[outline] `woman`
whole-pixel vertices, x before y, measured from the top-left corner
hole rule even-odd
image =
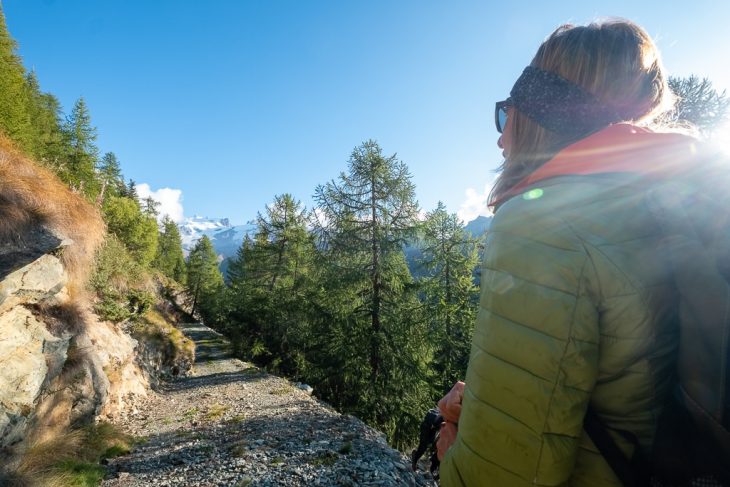
[[[613,20],[584,26],[561,26],[545,41],[513,87],[508,99],[497,104],[498,144],[506,157],[490,201],[497,209],[488,238],[482,272],[482,295],[466,379],[439,403],[446,422],[439,443],[442,485],[497,486],[545,485],[614,486],[622,484],[582,428],[589,405],[611,433],[612,438],[629,459],[634,453],[635,446],[615,431],[629,432],[638,439],[640,452],[650,452],[659,415],[671,384],[678,340],[676,296],[671,274],[657,251],[662,232],[645,204],[650,188],[693,166],[696,148],[695,140],[684,135],[654,132],[644,127],[672,104],[658,50],[644,30],[630,21]]]

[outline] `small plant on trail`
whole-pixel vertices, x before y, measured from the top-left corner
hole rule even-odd
[[[349,440],[348,442],[344,443],[338,451],[340,454],[344,455],[349,454],[352,450],[352,444]]]
[[[230,450],[231,455],[235,457],[242,457],[246,454],[247,450],[247,442],[244,440],[239,440],[232,444]]]
[[[270,394],[275,395],[284,395],[289,394],[294,390],[289,386],[283,386],[278,388],[270,390]]]
[[[183,413],[182,418],[185,420],[192,420],[196,416],[199,411],[198,407],[194,407],[189,409]]]
[[[238,424],[242,423],[245,419],[246,415],[242,413],[243,414],[238,414],[229,419],[228,420],[229,423],[234,424]]]
[[[211,421],[215,420],[219,418],[225,414],[230,408],[229,406],[219,404],[215,404],[209,409],[205,415],[205,419]]]
[[[331,451],[327,451],[320,454],[316,457],[312,459],[309,463],[315,466],[331,466],[337,461],[338,457],[336,453]]]

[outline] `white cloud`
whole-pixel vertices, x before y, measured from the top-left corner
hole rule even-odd
[[[492,213],[487,206],[488,197],[491,190],[495,183],[496,178],[485,184],[483,191],[481,192],[474,188],[467,188],[465,192],[466,199],[460,206],[457,215],[465,224],[473,220],[478,216],[490,216]]]
[[[137,190],[140,200],[151,197],[161,205],[158,207],[160,219],[166,215],[179,224],[184,218],[184,214],[182,202],[182,190],[169,188],[161,188],[153,192],[147,183],[137,184]]]

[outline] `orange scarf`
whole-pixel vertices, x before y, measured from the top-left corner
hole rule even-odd
[[[563,149],[553,158],[541,166],[501,196],[489,203],[490,208],[498,206],[514,196],[523,193],[525,189],[540,181],[559,176],[616,173],[631,173],[662,177],[668,177],[687,170],[689,162],[696,159],[701,149],[701,142],[686,135],[674,133],[656,133],[648,129],[624,123],[611,125]]]

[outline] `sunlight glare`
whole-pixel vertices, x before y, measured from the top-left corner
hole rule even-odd
[[[730,120],[729,120],[723,125],[714,133],[710,139],[710,142],[714,144],[721,149],[724,153],[730,154]]]

